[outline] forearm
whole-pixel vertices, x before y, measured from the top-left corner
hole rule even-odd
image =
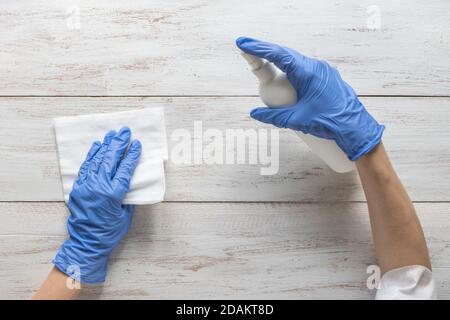
[[[384,147],[381,143],[369,153],[359,159],[356,163],[368,204],[371,225],[376,253],[382,273],[400,267],[410,265],[421,265],[431,269],[427,246],[421,226],[412,203],[394,170],[385,151]]]
[[[60,271],[55,267],[53,267],[49,274],[47,278],[32,298],[34,300],[67,300],[76,299],[80,292],[81,288],[81,284],[70,278],[65,274]]]

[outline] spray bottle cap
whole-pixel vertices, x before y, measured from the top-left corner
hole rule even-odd
[[[241,52],[242,57],[245,59],[252,68],[252,70],[255,70],[261,68],[264,62],[263,61],[263,60],[255,56],[248,54],[244,52]]]
[[[241,52],[241,54],[251,67],[251,70],[259,80],[263,83],[271,81],[276,76],[277,70],[272,64],[258,57],[248,54],[244,52]]]

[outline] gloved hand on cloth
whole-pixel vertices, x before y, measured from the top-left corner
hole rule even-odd
[[[137,140],[130,142],[131,130],[125,127],[118,132],[111,131],[106,134],[102,144],[98,141],[94,142],[87,155],[86,159],[80,168],[78,178],[75,182],[71,191],[68,206],[70,213],[67,224],[69,237],[60,248],[53,262],[58,269],[70,276],[78,269],[81,283],[99,283],[105,280],[109,255],[126,233],[130,227],[134,211],[134,205],[123,205],[122,202],[129,189],[132,175],[139,161],[141,150],[141,143]]]

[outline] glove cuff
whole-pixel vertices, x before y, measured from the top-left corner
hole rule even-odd
[[[81,283],[86,284],[104,283],[106,277],[108,261],[109,260],[108,256],[91,256],[85,254],[76,244],[76,242],[69,238],[62,245],[52,262],[61,272]]]
[[[364,155],[368,153],[380,143],[385,127],[384,125],[378,125],[377,123],[377,132],[373,139],[371,140],[360,148],[360,150],[359,150],[351,156],[349,156],[350,161],[355,161],[362,157]]]
[[[352,161],[355,161],[372,150],[376,146],[380,143],[385,127],[384,125],[380,125],[365,108],[363,104],[356,98],[352,103],[356,104],[348,108],[351,110],[345,114],[348,118],[346,123],[344,120],[338,131],[336,142],[347,155],[348,159]]]

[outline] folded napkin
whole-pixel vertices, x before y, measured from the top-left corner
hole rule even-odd
[[[124,204],[152,204],[162,201],[165,191],[164,160],[168,159],[168,155],[163,108],[152,108],[154,107],[130,111],[110,113],[93,114],[70,117],[55,118],[54,123],[62,182],[65,201],[68,202],[70,193],[74,182],[77,177],[79,169],[90,147],[95,140],[101,141],[106,133],[111,130],[119,131],[122,126],[128,126],[131,130],[132,135],[131,139],[138,139],[142,144],[141,158],[132,178],[129,191],[124,200]]]

